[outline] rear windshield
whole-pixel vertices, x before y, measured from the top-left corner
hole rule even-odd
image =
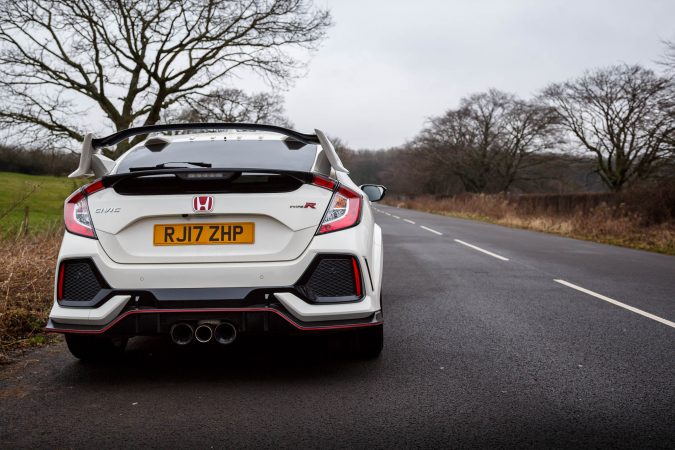
[[[133,169],[154,167],[164,164],[166,168],[178,167],[197,168],[201,167],[243,169],[263,169],[288,170],[309,172],[312,168],[318,147],[312,143],[304,145],[296,141],[288,143],[281,140],[219,140],[217,141],[194,141],[170,143],[159,150],[155,147],[151,150],[145,146],[141,146],[129,151],[117,168],[117,173],[125,173]],[[197,163],[192,165],[188,163]]]

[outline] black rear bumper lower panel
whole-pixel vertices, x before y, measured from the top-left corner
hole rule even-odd
[[[54,323],[51,319],[44,330],[48,332],[63,333],[126,336],[154,335],[168,333],[171,325],[177,322],[194,322],[206,320],[216,320],[232,322],[241,333],[258,333],[277,332],[281,333],[315,331],[336,330],[379,325],[383,323],[381,312],[377,312],[366,318],[341,321],[302,322],[292,317],[281,305],[261,306],[204,308],[134,308],[126,310],[108,324],[99,326]]]

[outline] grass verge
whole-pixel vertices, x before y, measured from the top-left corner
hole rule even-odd
[[[56,233],[61,229],[63,221],[63,203],[67,196],[87,181],[81,180],[75,180],[62,177],[28,175],[15,173],[0,172],[0,238],[14,238],[18,235],[28,207],[28,229],[26,234]]]

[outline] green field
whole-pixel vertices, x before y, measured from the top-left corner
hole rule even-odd
[[[25,207],[28,206],[29,218],[29,233],[36,233],[60,228],[63,221],[63,203],[67,196],[80,186],[87,180],[48,176],[37,176],[14,173],[0,172],[0,237],[15,235],[19,230],[25,214]]]

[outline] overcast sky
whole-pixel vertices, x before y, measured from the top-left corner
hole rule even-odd
[[[429,116],[442,114],[446,109],[456,106],[461,97],[493,87],[527,97],[535,94],[550,81],[561,81],[580,74],[584,69],[618,63],[638,63],[653,67],[664,50],[660,40],[675,38],[675,0],[669,0],[435,0],[417,1],[367,0],[320,0],[316,3],[331,8],[335,25],[329,30],[327,39],[309,63],[307,76],[299,80],[285,93],[287,114],[300,131],[309,131],[316,127],[343,139],[353,148],[380,148],[398,145],[411,138],[420,130]]]

